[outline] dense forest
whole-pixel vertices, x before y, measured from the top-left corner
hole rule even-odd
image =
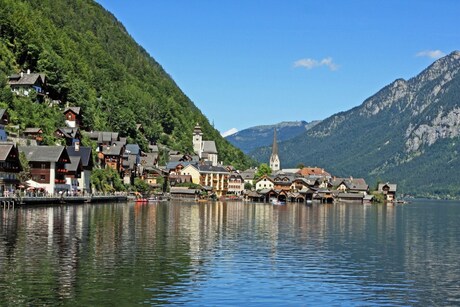
[[[63,123],[61,110],[42,104],[33,103],[34,98],[19,98],[11,94],[7,84],[7,76],[27,69],[46,74],[47,90],[51,99],[61,101],[60,107],[67,105],[81,107],[83,115],[83,128],[90,130],[114,130],[145,148],[150,140],[184,152],[192,152],[191,135],[195,124],[199,123],[203,130],[205,139],[215,140],[219,153],[219,159],[241,169],[247,167],[252,162],[241,152],[220,136],[201,112],[179,88],[172,79],[150,55],[134,41],[120,22],[100,5],[90,0],[44,0],[38,1],[0,0],[0,107],[8,108],[12,123],[24,128],[38,126],[43,127],[48,138],[52,138],[50,132]],[[144,130],[141,134],[136,128],[136,124],[142,124]]]

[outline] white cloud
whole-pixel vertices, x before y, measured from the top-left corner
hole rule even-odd
[[[222,137],[226,137],[236,133],[239,131],[235,128],[231,128],[231,129],[222,133],[221,134]]]
[[[329,68],[329,70],[334,71],[338,69],[338,65],[334,63],[332,57],[328,57],[321,60],[314,60],[316,59],[307,58],[301,59],[294,62],[294,67],[300,67],[308,69],[312,69],[318,67],[325,66]]]
[[[417,57],[428,57],[434,59],[436,59],[445,56],[446,54],[440,50],[423,50],[425,51],[421,51],[416,54]]]

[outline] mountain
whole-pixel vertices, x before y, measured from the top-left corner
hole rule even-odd
[[[372,185],[379,181],[387,181],[398,183],[398,193],[408,193],[418,196],[453,198],[460,198],[460,137],[460,52],[456,51],[435,62],[415,77],[409,80],[397,79],[358,106],[348,111],[336,114],[326,119],[308,131],[279,145],[279,153],[282,165],[288,167],[301,164],[323,167],[336,176],[353,176],[366,178]],[[252,152],[251,156],[261,161],[268,161],[270,146]]]
[[[219,158],[226,162],[242,168],[250,164],[249,159],[241,152],[224,139],[188,97],[184,94],[167,73],[144,49],[135,42],[120,22],[100,5],[90,0],[45,0],[37,1],[15,0],[0,0],[0,107],[8,108],[13,122],[23,128],[29,126],[44,127],[47,142],[52,143],[52,133],[55,126],[64,121],[58,119],[60,112],[42,105],[32,104],[24,99],[12,96],[7,84],[7,76],[28,70],[46,74],[47,90],[52,100],[60,102],[61,109],[65,104],[81,107],[84,128],[95,130],[114,130],[147,148],[148,140],[164,144],[173,149],[192,152],[192,129],[198,122],[203,130],[205,139],[215,140],[220,154]],[[137,124],[142,124],[143,128],[142,134],[137,128]]]
[[[313,121],[309,123],[305,121],[294,121],[292,122],[283,122],[272,125],[264,125],[252,127],[237,132],[226,137],[229,142],[246,153],[248,153],[260,147],[267,146],[271,146],[273,142],[273,133],[275,128],[277,131],[277,141],[286,141],[303,133],[318,124],[321,121]]]

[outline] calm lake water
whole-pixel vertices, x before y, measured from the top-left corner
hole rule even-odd
[[[120,306],[144,304],[227,305],[269,305],[430,306],[460,305],[460,203],[450,202],[418,201],[405,205],[364,205],[348,204],[320,205],[290,204],[283,206],[247,203],[223,203],[201,204],[175,202],[143,205],[125,204],[109,204],[36,207],[26,207],[13,210],[0,210],[0,306],[38,305],[103,306],[107,305]]]

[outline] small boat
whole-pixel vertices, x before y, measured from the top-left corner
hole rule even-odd
[[[273,205],[285,205],[285,202],[279,201],[278,199],[274,198],[270,200],[270,203]]]
[[[148,203],[149,200],[145,198],[137,198],[135,201],[136,204],[141,204]]]

